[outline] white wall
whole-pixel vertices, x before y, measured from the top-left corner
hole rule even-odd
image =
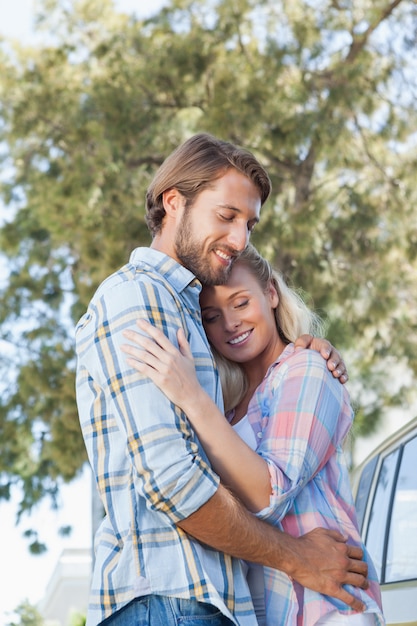
[[[46,589],[45,596],[38,605],[38,609],[45,621],[47,626],[68,626],[74,613],[86,615],[91,577],[91,551],[87,549],[64,549],[59,559]]]

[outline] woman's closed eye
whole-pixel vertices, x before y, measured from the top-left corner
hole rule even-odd
[[[219,319],[220,315],[218,314],[213,314],[207,315],[207,314],[203,316],[203,322],[204,324],[208,324],[213,323]]]

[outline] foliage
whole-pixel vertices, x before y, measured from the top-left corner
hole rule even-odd
[[[44,621],[37,609],[26,600],[25,600],[16,608],[15,613],[19,621],[10,622],[7,626],[44,626]]]
[[[32,48],[3,46],[0,58],[0,136],[4,173],[1,193],[9,216],[0,229],[0,245],[10,271],[0,299],[1,336],[11,347],[2,368],[2,398],[0,404],[0,497],[7,497],[14,482],[24,487],[21,511],[28,510],[47,493],[54,499],[61,480],[72,480],[85,460],[74,400],[72,328],[101,280],[124,263],[133,247],[150,243],[143,210],[145,189],[165,155],[192,133],[204,130],[250,148],[268,168],[275,188],[253,240],[293,283],[312,296],[317,309],[328,316],[328,337],[343,351],[349,364],[359,432],[371,431],[386,404],[407,402],[417,375],[416,291],[417,223],[414,176],[416,160],[416,76],[413,68],[417,7],[412,0],[174,0],[151,19],[143,21],[116,13],[108,0],[47,0],[40,11],[38,27],[50,35],[45,44]],[[387,373],[402,365],[410,376],[398,390]]]
[[[86,616],[82,614],[78,613],[76,613],[72,615],[69,626],[85,626],[86,624]]]

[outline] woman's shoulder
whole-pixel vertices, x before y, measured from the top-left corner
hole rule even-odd
[[[299,348],[295,348],[294,344],[290,342],[286,347],[278,359],[276,364],[281,365],[285,363],[288,367],[296,367],[304,364],[309,365],[325,366],[326,361],[319,352],[313,349]]]
[[[327,367],[327,363],[320,353],[313,349],[295,348],[293,343],[289,343],[286,347],[271,369],[269,374],[270,380],[278,379],[281,380],[286,377],[306,376],[308,374],[316,378],[333,378]]]

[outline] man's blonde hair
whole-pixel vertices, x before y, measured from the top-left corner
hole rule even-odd
[[[165,210],[163,206],[163,193],[169,189],[176,188],[185,198],[187,207],[191,205],[196,196],[232,168],[240,172],[249,178],[258,190],[262,205],[267,199],[271,190],[271,184],[268,174],[252,153],[231,143],[216,138],[206,133],[200,133],[192,137],[176,149],[161,165],[148,189],[146,197],[146,222],[153,237],[161,231]]]

